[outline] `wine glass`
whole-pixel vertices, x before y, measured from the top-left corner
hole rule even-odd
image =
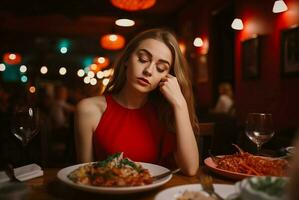
[[[11,130],[13,134],[16,138],[20,140],[24,148],[29,142],[30,142],[39,131],[39,115],[38,110],[37,108],[30,105],[19,105],[14,108],[12,115],[11,122]]]
[[[245,130],[247,137],[257,145],[257,152],[259,153],[263,144],[267,142],[273,137],[274,133],[274,129],[273,125],[272,114],[266,113],[250,113],[247,115],[246,128]]]

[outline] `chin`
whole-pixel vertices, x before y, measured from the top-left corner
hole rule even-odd
[[[152,89],[154,88],[148,87],[146,87],[138,85],[134,85],[133,88],[142,93],[148,93],[154,90]]]

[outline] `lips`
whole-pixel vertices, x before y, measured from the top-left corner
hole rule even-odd
[[[149,85],[150,83],[147,79],[143,78],[138,78],[139,81],[141,81],[141,83],[144,83]]]

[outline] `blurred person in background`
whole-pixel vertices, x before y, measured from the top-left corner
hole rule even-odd
[[[49,161],[50,165],[55,165],[57,166],[74,162],[75,158],[74,143],[74,114],[75,106],[68,102],[69,95],[68,88],[61,85],[59,85],[54,88],[54,98],[52,103],[50,112],[51,120],[51,133],[49,133]]]
[[[235,113],[233,95],[233,91],[230,83],[226,82],[222,82],[218,87],[218,90],[219,96],[215,107],[210,111],[211,113],[220,114],[225,114],[234,115]]]
[[[75,106],[67,102],[69,94],[68,93],[68,89],[64,86],[56,86],[54,92],[54,99],[52,103],[51,109],[51,113],[50,113],[52,121],[52,124],[55,129],[68,129],[70,126],[70,118],[73,113],[75,109]]]
[[[178,166],[187,175],[195,175],[199,166],[199,155],[195,135],[198,131],[198,124],[195,112],[190,73],[186,62],[180,50],[175,36],[167,30],[161,29],[151,29],[138,35],[128,44],[115,64],[113,76],[103,96],[99,96],[85,99],[80,102],[77,107],[75,124],[76,138],[76,146],[78,162],[88,162],[105,159],[109,155],[118,152],[124,152],[124,156],[136,161],[160,164],[171,168]]]

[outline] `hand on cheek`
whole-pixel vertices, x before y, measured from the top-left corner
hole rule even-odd
[[[176,77],[169,74],[167,76],[162,78],[159,84],[160,90],[164,97],[173,105],[177,105],[182,103],[186,101],[185,100],[180,88],[179,84]]]

